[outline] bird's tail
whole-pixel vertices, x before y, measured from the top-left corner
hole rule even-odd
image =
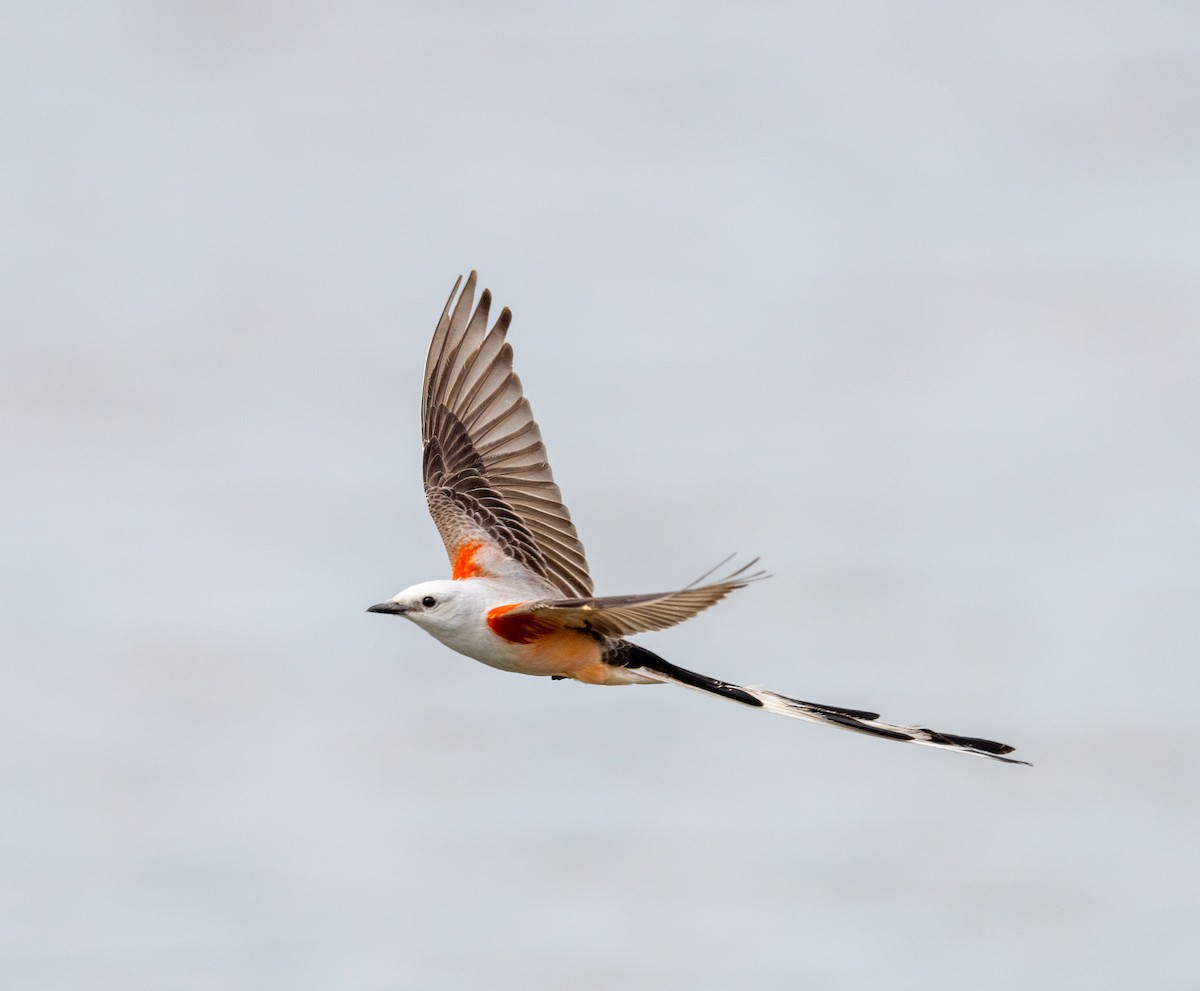
[[[629,641],[621,641],[619,649],[610,656],[610,662],[654,681],[675,684],[790,717],[821,723],[897,741],[908,742],[985,757],[1012,764],[1029,764],[1005,755],[1015,750],[1013,746],[986,739],[948,734],[922,727],[891,724],[881,721],[878,713],[806,702],[762,689],[742,687],[690,671],[672,664],[646,649]]]

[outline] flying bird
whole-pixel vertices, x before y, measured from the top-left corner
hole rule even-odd
[[[990,740],[883,722],[875,712],[812,703],[758,688],[744,687],[681,668],[625,638],[678,625],[764,575],[751,563],[709,582],[712,572],[684,588],[662,593],[596,597],[582,545],[552,475],[540,432],[512,364],[512,347],[505,341],[512,313],[505,307],[489,329],[491,293],[485,288],[473,309],[477,274],[472,270],[464,286],[458,278],[434,331],[425,366],[421,408],[424,483],[429,508],[451,561],[451,579],[416,584],[367,611],[404,616],[455,651],[501,670],[602,685],[671,683],[768,711],[889,739],[982,756],[1009,763],[1027,763],[1006,756],[1014,747]]]

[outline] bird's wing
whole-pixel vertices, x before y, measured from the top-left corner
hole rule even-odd
[[[593,592],[584,551],[551,473],[541,435],[512,364],[512,348],[504,340],[512,315],[505,307],[489,331],[487,324],[492,295],[485,289],[472,313],[476,274],[472,270],[460,295],[461,276],[456,283],[433,335],[425,367],[422,403],[423,473],[428,504],[457,577],[488,573],[480,547],[494,549],[547,581],[565,595],[586,596]]]
[[[765,576],[763,572],[746,573],[756,562],[752,561],[720,580],[702,585],[697,583],[673,592],[621,596],[534,600],[500,607],[491,611],[487,620],[494,631],[512,642],[528,642],[563,629],[590,630],[611,637],[620,637],[673,627],[722,600],[731,592]]]

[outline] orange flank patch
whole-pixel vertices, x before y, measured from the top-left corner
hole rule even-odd
[[[452,569],[452,580],[459,580],[480,576],[482,571],[475,561],[476,556],[484,545],[480,542],[468,542],[460,545]]]
[[[487,615],[487,622],[491,630],[511,644],[520,645],[519,663],[512,668],[528,675],[566,677],[594,684],[621,684],[621,680],[613,681],[614,668],[603,661],[600,643],[592,636],[563,626],[554,620],[536,617],[520,610],[526,603],[515,603],[491,609]]]
[[[563,628],[557,624],[528,613],[512,615],[513,611],[519,609],[524,603],[515,603],[494,608],[489,611],[486,618],[488,625],[497,635],[511,643],[530,644],[559,631]]]
[[[569,673],[569,677],[582,682],[596,685],[619,684],[619,682],[611,682],[614,670],[612,666],[601,661],[596,661],[580,666]]]

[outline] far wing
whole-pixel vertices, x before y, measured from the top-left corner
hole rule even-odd
[[[512,348],[504,340],[512,315],[506,307],[489,331],[487,325],[491,296],[486,288],[472,313],[476,274],[472,271],[460,296],[458,279],[436,328],[427,357],[422,402],[423,467],[428,504],[458,578],[472,573],[471,560],[480,547],[495,548],[546,580],[566,595],[587,596],[593,591],[584,551],[551,473],[541,435],[512,364]]]
[[[532,601],[501,607],[489,615],[488,622],[498,634],[514,642],[526,642],[562,629],[587,629],[612,637],[620,637],[672,627],[692,617],[720,601],[733,591],[766,576],[763,572],[746,573],[756,562],[752,561],[720,581],[665,593]]]

